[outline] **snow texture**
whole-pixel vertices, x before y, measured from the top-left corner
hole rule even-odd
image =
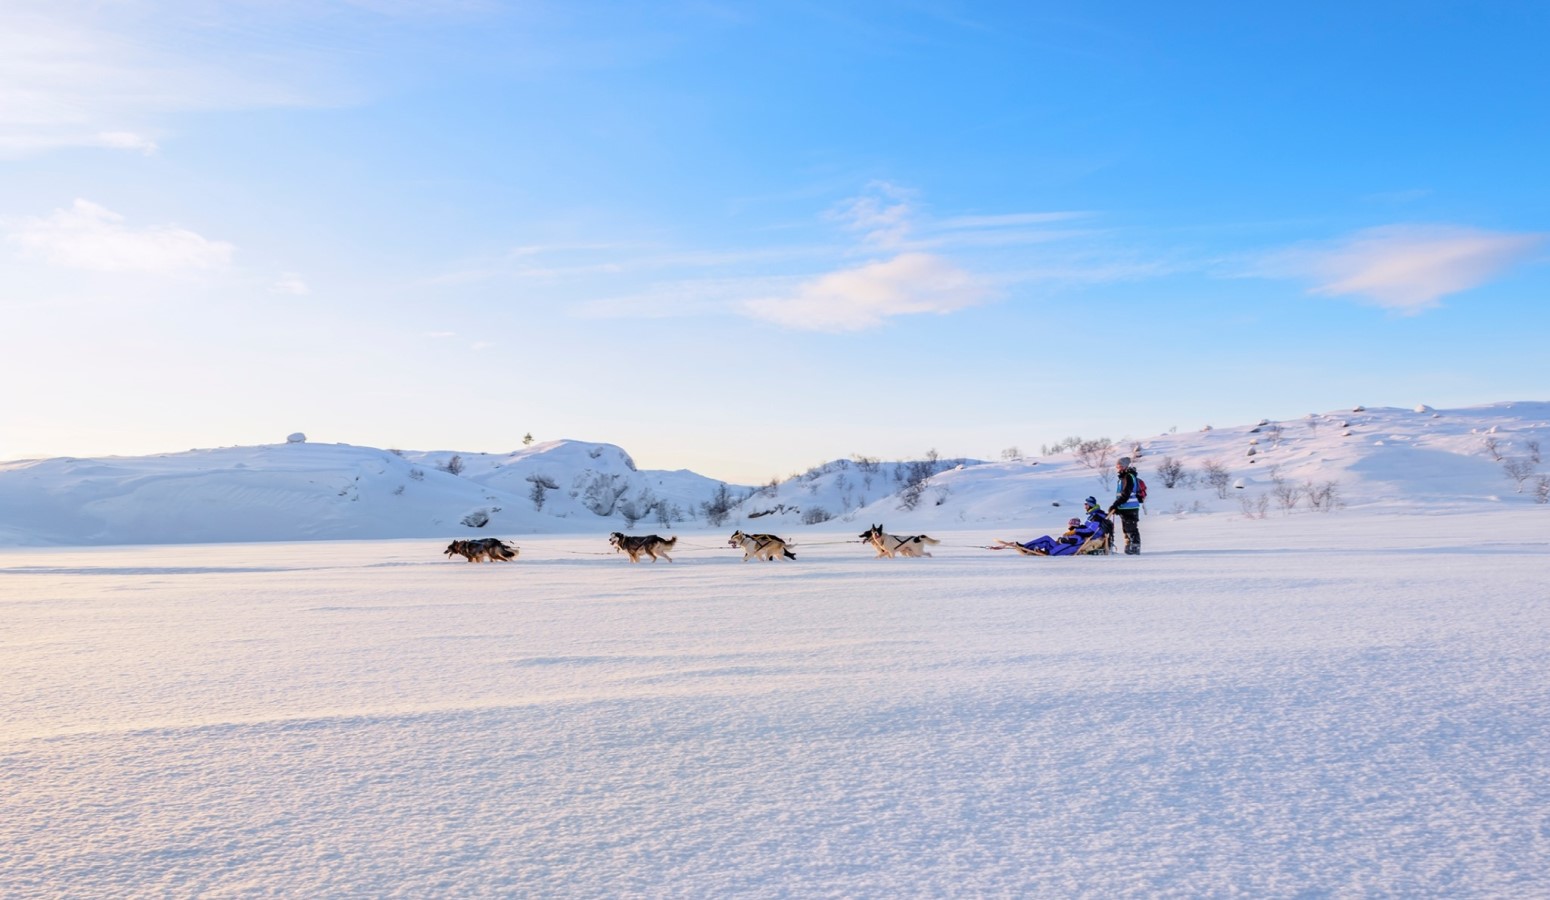
[[[676,563],[631,564],[599,538],[530,538],[516,564],[447,562],[428,541],[329,542],[0,551],[0,678],[7,695],[0,751],[0,896],[295,896],[1166,896],[1243,895],[1532,896],[1550,892],[1550,625],[1544,577],[1550,515],[1528,508],[1499,514],[1146,518],[1147,555],[1043,560],[981,549],[998,532],[940,531],[934,559],[878,560],[848,532],[808,534],[794,562],[744,563],[719,533],[682,535]]]
[[[723,528],[676,528],[675,562],[632,564],[606,544],[619,520],[574,506],[537,522],[586,525],[526,536],[452,524],[499,481],[532,473],[516,459],[468,455],[457,477],[430,464],[448,458],[307,443],[124,460],[56,460],[0,466],[5,529],[14,544],[58,543],[0,548],[0,897],[258,896],[1550,896],[1550,508],[1515,492],[1481,442],[1489,434],[1514,459],[1543,428],[1543,403],[1470,411],[1371,410],[1256,438],[1297,482],[1338,478],[1349,505],[1326,514],[1300,507],[1257,516],[1238,501],[1268,484],[1256,469],[1227,500],[1204,488],[1165,490],[1150,468],[1167,453],[1194,465],[1247,447],[1248,427],[1156,437],[1140,462],[1153,494],[1141,557],[1032,558],[984,546],[1056,530],[1099,477],[1067,459],[965,465],[936,474],[913,514],[875,500],[858,517],[939,538],[931,559],[877,559],[844,521],[770,528],[794,540],[795,561],[744,562]],[[356,501],[306,486],[344,460],[366,473],[425,471],[419,510],[367,531]],[[608,446],[558,442],[555,480],[641,472]],[[442,555],[449,536],[501,536],[522,547],[517,562],[472,564]],[[314,540],[354,527],[377,539],[409,524],[426,530],[412,539]],[[716,484],[683,472],[675,496]],[[211,543],[233,532],[277,543]],[[834,479],[840,466],[780,489]]]

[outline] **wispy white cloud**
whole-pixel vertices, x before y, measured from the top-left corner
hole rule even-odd
[[[983,303],[993,295],[991,286],[939,256],[921,253],[906,253],[887,260],[827,274],[802,284],[789,294],[746,301],[740,308],[747,315],[795,329],[836,332],[866,330],[897,316],[927,314],[947,314]]]
[[[171,274],[222,269],[231,263],[235,248],[230,243],[208,239],[194,232],[173,226],[130,227],[122,216],[92,202],[77,199],[71,208],[58,210],[46,217],[0,221],[6,240],[30,256],[56,266],[97,271]]]
[[[301,278],[294,274],[286,273],[272,285],[272,292],[297,296],[310,295],[310,286]]]
[[[364,17],[379,20],[461,11],[464,4],[363,3],[358,0],[319,0],[313,3],[180,0],[129,0],[106,4],[88,0],[6,0],[0,4],[0,158],[18,158],[66,147],[100,147],[149,154],[157,151],[157,138],[174,114],[199,111],[321,106],[349,102],[359,92],[349,67],[362,57],[358,27]]]
[[[1069,228],[1070,221],[1094,217],[1090,212],[1067,211],[966,215],[936,220],[917,203],[916,192],[888,182],[872,182],[859,194],[832,205],[818,217],[830,227],[830,238],[749,248],[675,249],[656,242],[600,241],[520,245],[500,259],[476,263],[438,278],[437,283],[454,284],[497,278],[570,285],[579,299],[569,307],[573,314],[595,318],[652,318],[740,314],[798,329],[841,332],[870,329],[898,315],[947,314],[990,301],[1011,285],[1030,280],[1070,282],[1139,277],[1140,265],[1127,263],[1121,275],[1100,260],[1085,265],[1068,249],[1046,263],[1061,270],[1057,276],[1033,268],[1038,259],[1020,248],[1099,234],[1095,229]],[[831,239],[835,228],[845,236],[840,242]],[[1079,278],[1066,270],[1080,266]]]
[[[152,139],[146,136],[132,132],[124,131],[98,133],[95,141],[101,146],[116,149],[122,149],[136,151],[144,155],[154,155],[159,149],[158,144]]]
[[[1335,242],[1297,246],[1264,259],[1256,274],[1311,280],[1314,295],[1355,297],[1384,308],[1411,314],[1439,305],[1441,298],[1483,285],[1528,258],[1545,244],[1547,235],[1538,233],[1505,233],[1455,226],[1396,225],[1365,230]]]
[[[828,216],[831,220],[838,222],[849,231],[860,234],[864,245],[874,248],[899,248],[910,236],[917,213],[913,203],[914,192],[886,182],[873,182],[865,194],[846,200],[829,211]]]

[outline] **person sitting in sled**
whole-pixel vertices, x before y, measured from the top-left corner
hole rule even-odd
[[[1114,529],[1114,524],[1110,517],[1100,505],[1094,496],[1088,496],[1084,501],[1084,509],[1087,515],[1087,523],[1099,528],[1106,541],[1112,540],[1112,536]]]
[[[1015,549],[1027,555],[1050,556],[1075,554],[1088,540],[1097,537],[1101,539],[1103,532],[1102,522],[1091,518],[1086,521],[1076,518],[1068,520],[1068,530],[1057,538],[1046,535],[1027,542],[999,541],[989,547],[993,550]]]

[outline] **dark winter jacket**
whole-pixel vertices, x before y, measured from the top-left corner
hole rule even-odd
[[[1123,470],[1119,475],[1116,498],[1109,508],[1110,513],[1120,510],[1132,510],[1139,509],[1141,503],[1137,493],[1137,483],[1138,473],[1134,467]]]

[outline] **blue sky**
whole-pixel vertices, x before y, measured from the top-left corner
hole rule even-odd
[[[1129,437],[1363,405],[1450,406],[1550,397],[1548,115],[1550,6],[1536,3],[1073,4],[1027,3],[540,3],[277,0],[254,2],[11,0],[0,11],[0,456],[131,454],[278,441],[298,429],[315,441],[493,452],[517,448],[523,435],[617,442],[646,466],[756,483],[847,455],[988,457],[1077,435]]]

